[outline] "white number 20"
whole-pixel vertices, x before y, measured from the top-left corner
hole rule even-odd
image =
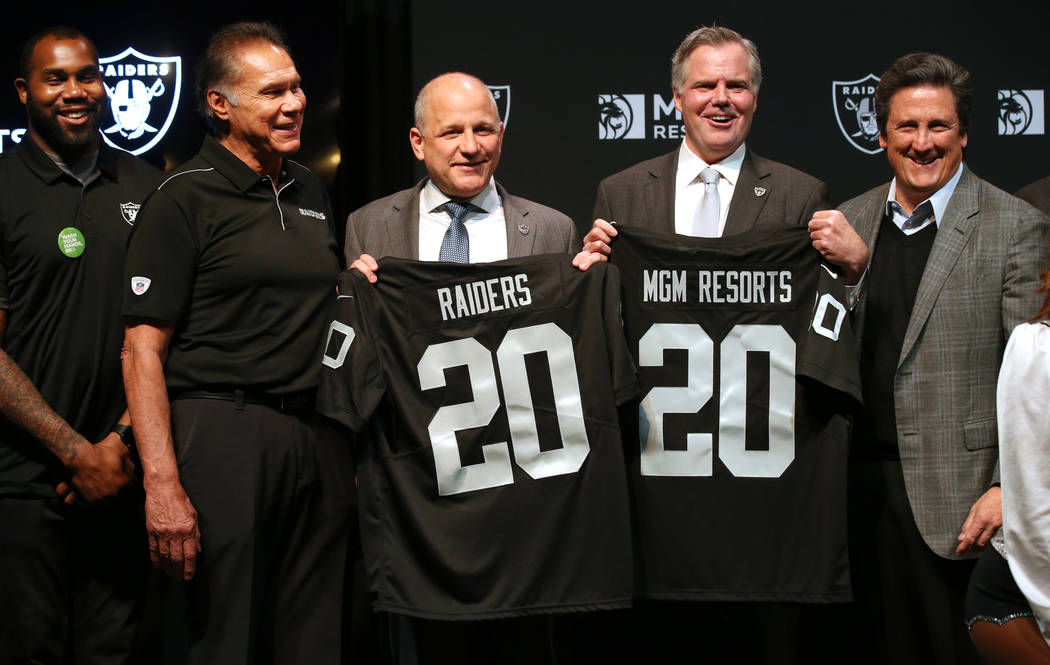
[[[734,327],[720,344],[721,368],[719,380],[718,425],[719,438],[718,457],[735,477],[779,477],[794,460],[795,343],[780,325],[741,325]],[[710,476],[713,472],[713,433],[687,432],[685,450],[665,449],[663,415],[669,413],[696,413],[713,397],[714,343],[700,325],[692,323],[656,323],[639,340],[639,363],[642,367],[663,365],[663,352],[667,349],[687,350],[687,384],[683,386],[658,386],[651,389],[641,401],[642,416],[648,423],[648,435],[641,453],[641,474],[648,476]],[[768,450],[747,450],[745,443],[748,351],[768,352],[769,357]]]
[[[571,337],[552,322],[508,331],[496,352],[500,383],[504,396],[515,463],[534,479],[578,472],[590,451],[585,427]],[[487,426],[500,407],[499,389],[491,352],[473,337],[430,345],[417,365],[421,390],[445,387],[444,369],[466,365],[474,401],[439,407],[428,426],[434,458],[439,495],[445,496],[514,483],[508,442],[489,443],[482,447],[483,463],[463,465],[456,435],[456,431]],[[551,450],[541,450],[532,397],[525,366],[526,354],[546,353],[550,371],[562,446]]]

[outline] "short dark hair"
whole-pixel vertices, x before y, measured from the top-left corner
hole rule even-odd
[[[921,52],[905,55],[898,59],[883,73],[875,93],[876,117],[880,135],[885,136],[891,100],[894,94],[903,88],[918,87],[945,87],[950,89],[953,95],[960,128],[960,135],[967,135],[973,101],[973,87],[971,75],[967,70],[950,59],[941,55]]]
[[[67,39],[71,40],[82,39],[90,46],[97,63],[98,59],[98,51],[93,41],[80,30],[69,26],[61,25],[53,25],[45,28],[32,35],[24,42],[20,57],[18,74],[21,78],[28,79],[30,62],[36,45],[47,37],[53,37],[57,39]]]
[[[281,30],[269,22],[244,21],[232,24],[221,28],[210,37],[198,69],[197,83],[198,89],[198,103],[205,120],[214,128],[215,117],[207,102],[207,91],[214,89],[222,93],[234,106],[239,102],[231,86],[243,73],[237,55],[239,49],[249,44],[263,42],[271,44],[291,54]]]

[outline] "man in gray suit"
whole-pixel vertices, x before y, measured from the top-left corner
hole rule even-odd
[[[745,144],[757,106],[758,93],[762,77],[760,60],[755,44],[729,28],[714,26],[699,28],[685,37],[672,58],[672,81],[674,101],[685,123],[686,138],[674,152],[639,163],[600,182],[594,210],[595,223],[584,239],[583,251],[573,261],[581,269],[607,257],[616,231],[611,222],[684,235],[718,237],[738,234],[764,224],[809,225],[815,213],[827,207],[828,188],[826,184],[800,171],[756,155]],[[815,246],[833,263],[843,269],[847,284],[856,284],[867,258],[866,248],[847,226],[817,219],[810,226]]]
[[[464,73],[450,73],[436,77],[422,88],[415,103],[415,125],[410,131],[410,143],[415,156],[424,163],[428,176],[413,187],[372,202],[348,216],[345,250],[348,264],[376,283],[379,271],[379,259],[386,257],[478,263],[550,253],[573,253],[578,242],[571,218],[548,207],[509,194],[492,178],[499,161],[504,129],[492,94],[482,81]],[[400,618],[391,624],[408,662],[414,657],[422,664],[442,661],[441,656],[456,652],[457,662],[488,662],[498,653],[503,662],[541,664],[556,660],[551,648],[552,621],[549,616],[531,616],[492,621],[449,621]],[[507,645],[513,645],[514,654],[506,653]]]
[[[843,204],[827,217],[838,225],[849,219],[872,250],[856,310],[865,406],[854,427],[850,487],[851,564],[864,652],[860,660],[891,663],[980,663],[963,627],[963,595],[973,562],[964,560],[987,544],[1001,524],[996,417],[996,382],[1004,346],[1013,327],[1038,311],[1037,278],[1044,268],[1048,220],[1035,209],[975,176],[963,162],[972,97],[970,73],[944,56],[919,53],[900,57],[882,76],[875,95],[880,140],[895,174],[893,180]]]
[[[509,194],[492,178],[499,161],[504,129],[492,95],[482,81],[465,73],[448,73],[431,80],[420,92],[415,105],[415,126],[409,131],[413,154],[425,164],[428,176],[413,187],[370,203],[348,216],[345,249],[347,263],[376,281],[377,257],[387,256],[425,260],[447,260],[452,238],[466,229],[469,263],[482,262],[556,252],[574,252],[576,245],[574,227],[569,217],[548,207]],[[459,220],[451,211],[461,205],[467,206]]]

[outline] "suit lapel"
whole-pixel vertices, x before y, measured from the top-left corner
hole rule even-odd
[[[766,201],[770,198],[769,188],[773,185],[769,180],[770,172],[757,164],[749,149],[745,155],[727,214],[726,222],[722,235],[727,236],[746,232],[754,227]]]
[[[530,211],[526,200],[508,195],[498,182],[496,187],[503,205],[507,243],[507,258],[518,258],[532,255],[538,231],[533,221],[529,219]]]
[[[964,166],[964,171],[944,213],[944,219],[940,220],[937,234],[924,270],[902,346],[899,364],[909,355],[933,308],[946,279],[953,269],[976,226],[979,209],[979,180]]]
[[[648,223],[652,228],[669,233],[675,233],[675,182],[678,160],[678,149],[666,156],[657,167],[650,170],[648,179],[644,188],[645,209],[650,216]]]
[[[419,215],[420,193],[427,180],[423,178],[411,191],[410,196],[395,201],[392,205],[392,214],[397,221],[394,225],[387,226],[391,231],[391,245],[397,248],[395,255],[415,260],[419,259]]]

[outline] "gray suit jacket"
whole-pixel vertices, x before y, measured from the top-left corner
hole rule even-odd
[[[729,208],[723,236],[734,235],[764,224],[806,225],[816,210],[827,208],[828,189],[825,183],[790,167],[758,156],[747,150]],[[594,217],[627,225],[639,226],[674,234],[675,180],[679,153],[677,149],[670,153],[635,165],[602,180],[599,185],[594,210]]]
[[[894,394],[898,441],[907,494],[918,529],[929,547],[942,557],[955,558],[956,538],[973,503],[999,478],[996,409],[996,384],[1004,346],[1013,328],[1036,312],[1041,301],[1036,291],[1038,276],[1046,268],[1046,242],[1050,221],[1035,208],[979,179],[966,166],[942,219],[922,277],[904,339],[894,381]],[[889,190],[889,183],[843,203],[839,208],[874,252]],[[858,340],[863,343],[865,301],[862,293],[856,309]]]
[[[345,253],[348,265],[363,253],[368,253],[377,259],[386,256],[418,260],[419,229],[419,195],[427,179],[423,179],[415,186],[369,203],[348,216],[346,231]],[[569,217],[551,208],[508,194],[497,182],[497,191],[502,199],[506,226],[508,259],[549,253],[574,253],[578,248],[575,227]]]

